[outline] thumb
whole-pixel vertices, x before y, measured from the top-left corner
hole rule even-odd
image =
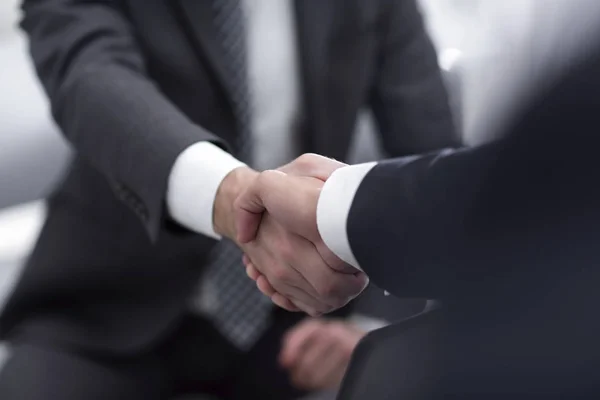
[[[316,178],[322,181],[326,181],[334,171],[348,165],[330,158],[315,154],[307,153],[297,158],[293,161],[279,168],[278,170],[290,175],[312,177]]]
[[[234,209],[237,237],[239,243],[244,244],[254,240],[261,222],[263,212],[266,211],[265,198],[285,175],[284,173],[277,171],[263,171],[246,189],[234,202]]]
[[[283,347],[279,357],[279,360],[282,365],[286,367],[290,367],[297,362],[298,359],[304,351],[306,351],[310,343],[319,332],[322,325],[321,320],[311,319],[301,323],[285,335],[284,340]]]

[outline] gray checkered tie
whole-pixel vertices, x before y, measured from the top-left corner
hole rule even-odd
[[[259,292],[254,282],[246,276],[245,269],[241,261],[242,253],[233,242],[224,239],[217,244],[211,254],[205,280],[214,292],[209,306],[216,328],[241,350],[247,350],[252,346],[268,326],[272,305],[269,299]],[[248,84],[245,33],[245,20],[240,0],[213,0],[214,8],[214,20],[225,55],[228,59],[226,73],[235,113],[238,123],[238,141],[235,146],[238,158],[246,162],[250,162],[252,153],[251,128],[251,105]]]

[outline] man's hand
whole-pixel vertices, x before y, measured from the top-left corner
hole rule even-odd
[[[285,336],[280,356],[280,364],[290,372],[290,377],[294,385],[301,389],[308,390],[324,390],[337,388],[340,384],[348,365],[352,353],[358,343],[366,333],[347,322],[336,320],[307,319],[290,330]]]
[[[259,174],[257,171],[247,167],[239,167],[230,172],[223,180],[219,187],[215,198],[213,212],[213,222],[215,232],[230,239],[235,241],[237,237],[234,216],[234,203],[236,199]]]
[[[323,242],[319,234],[316,223],[316,207],[323,181],[336,169],[345,164],[316,155],[306,155],[276,171],[266,171],[260,174],[248,188],[236,201],[235,207],[236,213],[237,239],[247,256],[245,260],[249,276],[256,280],[260,290],[271,298],[279,306],[292,311],[302,310],[314,316],[332,311],[345,305],[366,287],[368,280],[363,273],[347,265],[331,252]],[[301,175],[305,172],[318,177],[294,176],[290,173]]]

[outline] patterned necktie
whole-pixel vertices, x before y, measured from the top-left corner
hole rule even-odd
[[[257,289],[255,284],[246,274],[241,260],[242,254],[238,247],[231,241],[223,239],[215,247],[211,253],[203,284],[204,288],[205,304],[209,309],[213,322],[219,331],[241,350],[247,350],[253,345],[268,326],[272,307],[270,300]],[[241,0],[213,0],[215,25],[227,62],[226,72],[235,115],[238,122],[238,141],[235,147],[238,158],[247,163],[251,162],[252,147],[251,128],[251,106],[247,72],[247,51],[245,39],[246,31]]]

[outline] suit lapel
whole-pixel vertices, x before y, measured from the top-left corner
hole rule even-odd
[[[293,0],[296,17],[298,48],[302,83],[305,120],[302,151],[320,151],[326,153],[331,153],[327,132],[329,128],[327,81],[330,63],[329,58],[331,38],[336,26],[335,12],[337,2],[342,0]],[[213,0],[176,0],[172,2],[177,7],[182,21],[191,41],[196,47],[199,57],[209,64],[230,101],[234,95],[233,83],[225,72],[228,58],[219,41],[217,29],[214,24]]]
[[[327,78],[329,61],[328,57],[331,35],[333,30],[335,5],[336,0],[295,0],[295,11],[296,15],[298,48],[300,57],[300,68],[303,87],[303,97],[305,121],[303,136],[304,141],[302,151],[317,151],[324,150],[321,144],[323,131],[326,124],[326,114],[327,94],[325,82]]]
[[[173,3],[178,6],[180,14],[192,42],[197,48],[199,56],[211,66],[216,77],[228,96],[227,97],[231,100],[235,89],[226,71],[226,66],[229,61],[225,51],[219,41],[217,29],[214,23],[214,16],[213,1],[219,0],[177,0]]]
[[[298,35],[299,48],[302,67],[303,72],[310,81],[318,77],[326,69],[327,61],[326,57],[332,25],[335,0],[295,0],[295,7]]]

